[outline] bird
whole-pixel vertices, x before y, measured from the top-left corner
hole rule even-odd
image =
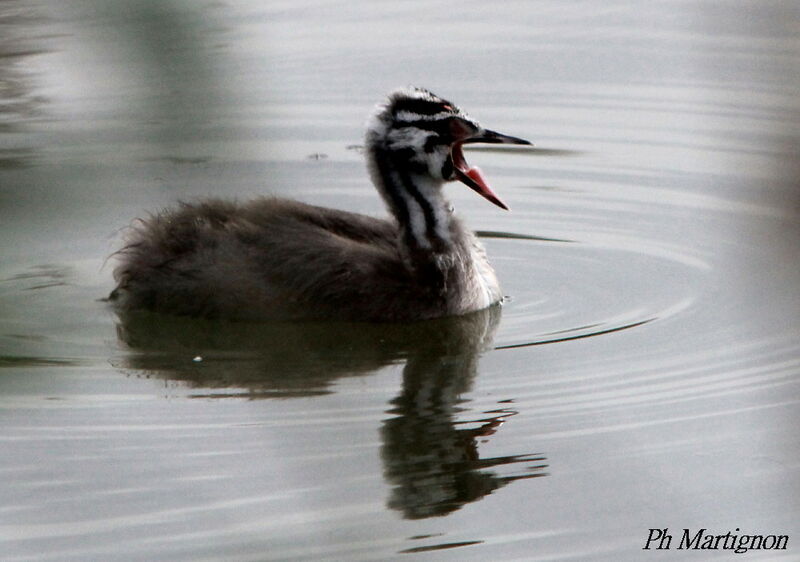
[[[117,253],[114,277],[117,284],[108,299],[121,314],[141,310],[214,319],[254,321],[337,320],[353,322],[411,322],[466,314],[499,304],[503,298],[498,279],[478,238],[457,217],[442,188],[449,182],[458,180],[503,210],[509,207],[493,192],[479,168],[467,165],[462,146],[473,143],[531,145],[529,141],[484,128],[458,106],[424,88],[408,87],[392,91],[376,108],[367,122],[364,150],[369,176],[389,211],[386,219],[266,195],[243,202],[213,198],[181,203],[131,223]]]

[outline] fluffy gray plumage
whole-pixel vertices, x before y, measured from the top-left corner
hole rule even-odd
[[[213,199],[194,204],[185,203],[131,227],[126,245],[119,253],[120,263],[114,272],[118,285],[111,298],[121,309],[147,309],[184,315],[238,319],[269,319],[328,318],[375,321],[404,321],[464,313],[470,304],[463,279],[469,276],[473,265],[467,261],[475,238],[455,220],[450,223],[457,247],[427,263],[412,264],[399,243],[399,227],[392,221],[275,198],[261,198],[243,204]]]
[[[462,119],[459,131],[474,130],[478,125],[450,103],[425,91],[413,89],[393,93],[385,105],[380,106],[367,135],[367,159],[373,182],[387,201],[392,217],[382,219],[275,198],[261,198],[242,203],[214,199],[183,204],[136,223],[129,229],[114,272],[118,284],[110,299],[120,311],[143,309],[182,315],[249,320],[325,318],[358,321],[408,321],[468,313],[497,303],[501,297],[497,281],[479,242],[453,215],[441,189],[452,177],[442,177],[442,170],[453,172],[448,152],[430,148],[454,142],[433,127],[423,130],[411,128],[409,114],[412,109],[429,110],[422,122],[425,126],[436,117],[436,107],[443,107],[443,119]],[[425,159],[436,158],[436,166],[412,166],[414,153]],[[392,144],[399,135],[404,139],[399,149]],[[442,131],[450,131],[450,121],[443,121]],[[420,104],[436,104],[432,109]]]

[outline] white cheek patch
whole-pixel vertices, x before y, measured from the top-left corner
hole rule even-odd
[[[427,165],[430,177],[432,178],[441,179],[447,179],[442,177],[442,170],[447,157],[447,153],[440,150],[436,150],[426,154],[422,159]]]
[[[390,130],[386,136],[387,141],[387,145],[390,150],[398,150],[406,148],[411,148],[416,152],[421,151],[428,138],[435,135],[435,133],[414,127],[404,127]]]

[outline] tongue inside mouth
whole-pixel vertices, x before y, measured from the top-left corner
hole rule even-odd
[[[488,182],[482,172],[478,167],[468,167],[463,155],[460,145],[455,145],[452,150],[452,154],[456,177],[460,181],[494,204],[508,211],[508,206],[497,196],[489,186]]]

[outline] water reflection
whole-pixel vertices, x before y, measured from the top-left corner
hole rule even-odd
[[[244,323],[203,320],[144,312],[133,312],[120,316],[117,325],[118,337],[132,352],[118,359],[116,367],[182,382],[198,390],[197,396],[220,396],[212,389],[224,389],[224,397],[234,394],[255,398],[280,398],[310,396],[328,393],[332,383],[342,377],[368,374],[388,365],[405,360],[408,365],[424,358],[459,357],[473,374],[479,354],[490,345],[500,315],[499,308],[463,317],[404,325],[386,325],[314,322],[292,323]]]
[[[26,124],[33,121],[39,113],[43,101],[42,97],[35,94],[30,75],[23,68],[22,64],[30,57],[44,52],[31,37],[34,25],[40,20],[31,9],[26,7],[20,2],[12,0],[0,3],[0,133],[14,133],[22,131]],[[26,167],[36,154],[31,146],[0,146],[0,169]]]
[[[121,316],[117,326],[119,339],[131,352],[115,361],[117,368],[184,383],[200,391],[195,396],[267,398],[305,397],[327,393],[338,378],[368,374],[393,363],[404,363],[402,389],[392,401],[391,418],[384,421],[381,434],[385,478],[394,486],[388,504],[408,518],[416,519],[447,514],[518,479],[545,476],[544,456],[524,454],[481,459],[478,444],[492,436],[507,419],[517,413],[508,404],[472,419],[461,419],[469,413],[464,397],[475,378],[481,353],[491,348],[501,314],[500,306],[466,316],[406,325],[303,323],[250,324],[207,321],[138,312]],[[520,463],[513,474],[499,475],[486,469]]]
[[[488,439],[515,411],[509,407],[485,412],[486,416],[475,420],[458,421],[462,394],[470,390],[472,380],[477,371],[477,354],[461,352],[464,348],[453,351],[442,348],[421,353],[409,358],[404,368],[402,393],[393,400],[395,417],[385,421],[382,430],[385,475],[394,486],[388,505],[410,519],[446,515],[467,503],[478,500],[512,481],[546,475],[544,457],[535,455],[518,455],[481,459],[478,450],[478,440]],[[484,469],[515,463],[537,463],[526,467],[524,473],[501,477]]]

